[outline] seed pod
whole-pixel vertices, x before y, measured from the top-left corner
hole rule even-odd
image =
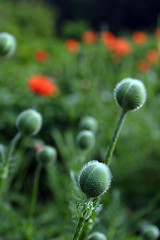
[[[114,97],[116,101],[124,111],[133,111],[142,107],[146,99],[146,90],[144,84],[139,80],[134,79],[130,78],[127,78],[118,83],[114,91]]]
[[[28,109],[19,114],[18,118],[17,116],[16,125],[17,127],[20,132],[25,135],[34,135],[38,133],[42,125],[42,118],[41,114],[36,111],[32,109]]]
[[[49,163],[53,163],[55,162],[57,157],[57,153],[56,149],[50,146],[45,146],[40,150],[38,151],[36,157],[37,157],[37,161],[43,165],[47,165]]]
[[[107,191],[110,185],[111,181],[111,174],[109,169],[108,166],[103,163],[98,162],[97,160],[93,160],[84,165],[80,173],[79,179],[79,183],[82,191],[90,198],[94,197],[98,197],[98,196],[103,194],[106,190]]]
[[[97,120],[95,118],[88,116],[86,117],[84,117],[80,122],[79,126],[80,130],[89,130],[95,133],[97,132],[98,126]]]
[[[95,144],[95,136],[93,132],[88,130],[84,130],[80,132],[77,136],[77,144],[79,147],[79,148],[84,150],[87,149],[91,149]]]
[[[145,224],[142,228],[142,233],[144,237],[144,239],[149,240],[155,240],[159,238],[160,234],[160,232],[157,226],[150,224]]]
[[[15,37],[8,33],[2,32],[4,33],[0,33],[0,56],[10,57],[10,56],[14,54],[16,47],[16,41]]]
[[[88,240],[107,240],[107,237],[102,233],[98,232],[94,232],[94,233],[90,235],[87,239]]]

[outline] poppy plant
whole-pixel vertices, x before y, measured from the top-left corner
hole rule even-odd
[[[55,85],[51,79],[42,75],[34,75],[30,77],[28,81],[28,87],[30,91],[37,94],[45,97],[46,96],[50,96],[55,97],[59,95],[59,90],[57,86]]]
[[[134,32],[132,36],[132,39],[135,44],[141,46],[146,44],[147,40],[147,34],[145,34],[145,33],[141,31],[136,31],[138,32]]]
[[[160,40],[160,28],[158,28],[154,30],[154,37],[158,40]]]
[[[48,60],[49,56],[47,52],[43,50],[39,50],[35,51],[35,52],[33,56],[36,61],[42,63],[46,62]]]
[[[82,37],[82,41],[85,43],[90,45],[95,43],[96,42],[98,37],[97,37],[96,33],[95,33],[92,31],[87,31],[83,33]]]
[[[77,53],[78,52],[80,48],[80,44],[77,40],[73,39],[68,39],[67,41],[66,39],[65,45],[66,49],[70,52],[73,53]]]

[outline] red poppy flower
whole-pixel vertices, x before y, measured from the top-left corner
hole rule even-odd
[[[49,57],[49,56],[47,52],[43,50],[39,50],[35,51],[35,52],[33,56],[36,61],[42,63],[47,61]]]
[[[140,31],[136,31],[138,32],[134,32],[132,36],[132,38],[133,42],[137,45],[140,45],[141,46],[146,44],[147,40],[147,36],[144,32]]]
[[[29,88],[31,92],[33,92],[42,96],[51,96],[55,97],[59,95],[59,90],[57,86],[52,82],[50,78],[40,75],[33,75],[35,76],[31,76],[28,81],[28,88]]]
[[[112,43],[115,39],[115,37],[113,33],[108,31],[106,31],[102,33],[101,36],[101,40],[104,44],[104,45],[108,47],[108,46],[112,45]]]
[[[78,52],[80,48],[80,44],[77,40],[73,39],[68,39],[67,41],[66,39],[65,45],[66,49],[70,52],[73,53],[77,53]]]
[[[130,54],[132,50],[132,48],[130,44],[126,39],[118,37],[119,38],[115,38],[115,36],[108,44],[108,46],[107,44],[109,50],[111,51],[119,57],[121,58]]]
[[[152,67],[150,63],[146,60],[140,60],[137,65],[138,70],[143,73],[146,73],[150,71]]]
[[[156,50],[152,49],[151,49],[147,51],[146,56],[147,60],[152,64],[156,64],[158,62],[159,58],[158,52]]]
[[[98,37],[97,37],[96,33],[95,33],[92,31],[87,31],[83,33],[82,37],[82,41],[85,43],[90,45],[95,43],[96,42]]]

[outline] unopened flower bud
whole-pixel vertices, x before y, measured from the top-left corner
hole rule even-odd
[[[43,165],[46,165],[50,163],[54,163],[55,162],[57,157],[57,153],[56,149],[50,146],[44,146],[42,149],[37,152],[37,161]]]
[[[160,234],[160,232],[157,226],[150,224],[144,224],[144,226],[142,228],[142,233],[144,237],[144,239],[149,240],[155,240],[159,238]]]
[[[80,132],[77,136],[77,144],[79,147],[79,148],[84,150],[86,149],[90,149],[94,146],[95,142],[95,136],[93,132],[92,131],[84,130]]]
[[[28,109],[19,114],[18,118],[17,116],[16,125],[17,127],[20,132],[25,135],[34,135],[38,133],[42,125],[42,118],[41,114],[37,112],[38,111],[32,109]]]
[[[88,240],[107,240],[107,238],[103,233],[97,232],[95,232],[91,234],[87,239]]]
[[[124,111],[133,111],[142,107],[146,99],[146,90],[144,84],[139,80],[134,79],[130,78],[127,78],[118,83],[114,91],[114,95],[115,99],[120,106]]]
[[[110,185],[111,181],[111,174],[109,169],[107,165],[103,163],[101,163],[95,160],[93,160],[84,165],[80,173],[79,180],[80,185],[81,189],[89,198],[101,196],[105,191],[107,191]]]
[[[85,117],[80,121],[79,128],[82,130],[89,130],[95,133],[97,132],[98,126],[97,120],[95,118],[88,116],[86,117]]]
[[[10,57],[15,52],[16,46],[16,41],[15,37],[8,33],[4,32],[2,33],[0,33],[0,56]]]

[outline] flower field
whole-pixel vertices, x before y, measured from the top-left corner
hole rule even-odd
[[[141,30],[125,33],[114,33],[110,30],[96,31],[87,28],[76,38],[56,35],[56,13],[44,5],[24,2],[14,4],[9,1],[5,3],[1,0],[0,13],[2,22],[0,37],[0,111],[1,115],[0,124],[0,239],[5,240],[108,240],[153,240],[159,239],[160,217],[160,192],[159,188],[160,176],[160,42],[160,28],[156,26],[151,33]]]

